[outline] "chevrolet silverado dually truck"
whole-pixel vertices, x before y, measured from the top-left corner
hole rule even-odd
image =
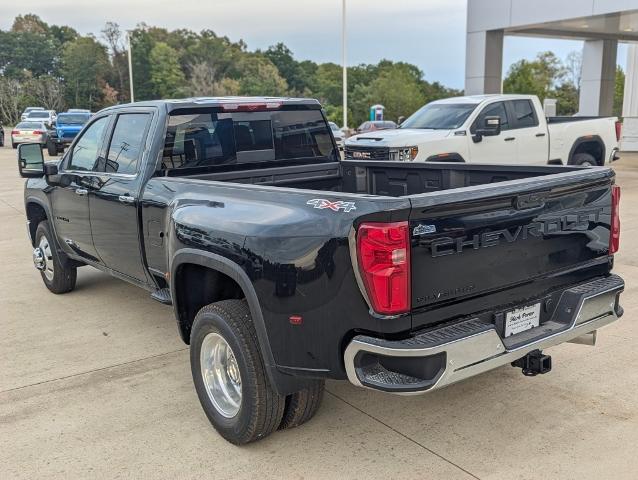
[[[39,145],[20,145],[18,170],[26,180],[25,202],[34,263],[48,289],[57,295],[74,290],[78,268],[88,265],[148,290],[152,298],[173,307],[180,336],[190,347],[191,368],[196,392],[209,421],[230,443],[243,444],[310,420],[319,407],[326,379],[347,379],[357,386],[400,394],[426,393],[511,362],[529,376],[550,371],[551,361],[542,349],[568,341],[589,342],[597,330],[623,315],[619,300],[624,281],[611,272],[619,241],[619,190],[609,167],[476,165],[459,163],[409,163],[342,160],[318,101],[282,98],[201,98],[137,103],[107,108],[93,116],[60,161],[44,163]]]
[[[563,164],[567,165],[602,166],[618,159],[618,143],[621,131],[621,124],[616,117],[546,117],[538,97],[529,95],[482,95],[450,98],[431,102],[420,109],[402,123],[398,129],[367,133],[354,136],[346,141],[345,159],[408,161],[433,161],[502,164]],[[487,132],[481,130],[488,117],[497,118],[501,128]]]

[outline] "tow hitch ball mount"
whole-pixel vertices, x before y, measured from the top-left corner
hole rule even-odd
[[[524,376],[534,376],[547,373],[551,371],[552,365],[551,356],[545,355],[539,350],[534,350],[523,357],[511,363],[513,367],[521,368]]]

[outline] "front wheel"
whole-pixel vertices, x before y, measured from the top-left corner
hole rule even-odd
[[[190,358],[192,375],[200,402],[211,424],[229,442],[240,445],[268,436],[279,427],[284,413],[285,397],[279,395],[270,383],[260,351],[255,329],[246,300],[224,300],[203,307],[196,315],[191,332],[190,345]]]
[[[48,221],[43,221],[38,224],[36,231],[36,247],[33,253],[33,261],[35,266],[40,272],[43,280],[46,286],[52,293],[59,294],[70,292],[74,289],[77,276],[77,269],[63,262],[53,243],[53,238]]]

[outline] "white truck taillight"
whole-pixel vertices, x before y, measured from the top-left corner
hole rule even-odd
[[[394,315],[409,312],[411,304],[410,263],[410,242],[408,221],[391,223],[363,223],[359,228],[357,234],[357,257],[360,274],[372,308],[375,312],[385,315]]]

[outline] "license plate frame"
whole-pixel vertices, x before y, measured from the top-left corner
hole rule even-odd
[[[512,336],[532,329],[540,326],[541,308],[541,302],[536,302],[534,303],[518,307],[503,312],[503,338],[507,338]]]

